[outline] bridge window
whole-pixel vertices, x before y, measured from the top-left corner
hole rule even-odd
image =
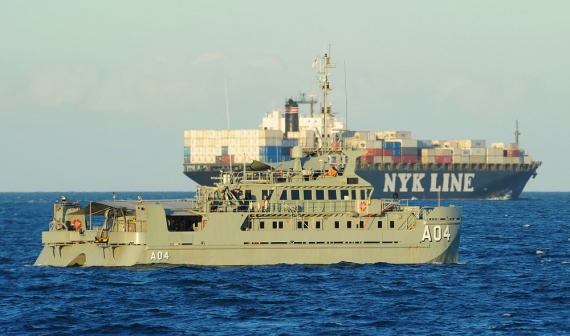
[[[351,221],[347,221],[347,227],[349,230],[352,226],[352,225]]]
[[[363,229],[364,227],[364,221],[360,221],[360,228]]]
[[[281,191],[280,200],[287,200],[287,190],[283,190]]]
[[[291,190],[291,200],[300,200],[300,195],[299,190]]]
[[[348,199],[349,194],[349,190],[348,190],[342,189],[344,190],[340,190],[341,200],[345,200]]]
[[[378,223],[378,228],[380,228],[380,230],[383,226],[383,221],[382,220],[378,220],[377,225]]]
[[[265,228],[265,224],[264,221],[261,221],[259,225],[260,230],[261,229],[264,229]]]
[[[394,221],[390,221],[390,228],[392,228],[393,229],[395,225],[395,222]]]
[[[312,200],[312,190],[303,190],[303,196],[304,200]]]
[[[340,225],[339,221],[335,221],[335,229],[339,229]]]
[[[321,227],[321,222],[320,221],[316,221],[315,223],[315,227],[316,229],[320,229]]]
[[[328,190],[328,199],[331,200],[336,200],[337,198],[337,194],[335,189],[332,189]]]
[[[324,190],[316,190],[315,192],[316,196],[316,200],[324,200]]]

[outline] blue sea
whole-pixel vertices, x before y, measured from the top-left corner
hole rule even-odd
[[[396,335],[453,335],[460,334],[527,335],[570,334],[570,193],[529,193],[518,200],[442,201],[443,205],[464,206],[464,216],[458,264],[398,265],[377,264],[359,265],[345,263],[326,266],[302,265],[284,265],[245,267],[145,266],[123,268],[61,268],[32,266],[41,249],[41,232],[47,229],[52,215],[52,203],[60,198],[61,193],[0,193],[0,330],[3,335],[75,335],[96,334],[135,335]],[[192,197],[191,193],[117,193],[117,198],[134,199],[140,194],[146,199]],[[112,193],[67,193],[68,200],[112,200]],[[435,205],[435,202],[422,201],[418,204]]]

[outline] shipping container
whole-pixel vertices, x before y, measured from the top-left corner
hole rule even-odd
[[[492,148],[509,149],[518,149],[518,145],[515,143],[492,143],[491,146]]]
[[[413,156],[417,156],[418,152],[418,148],[416,147],[401,147],[401,156],[408,156],[412,155]]]
[[[401,163],[416,163],[418,162],[418,158],[417,155],[402,155],[401,158]]]
[[[485,156],[473,155],[468,158],[470,159],[469,163],[474,164],[483,164],[487,162],[487,157]]]
[[[486,148],[472,148],[470,149],[471,155],[482,156],[486,156],[487,154]]]
[[[503,149],[499,148],[486,148],[487,157],[488,156],[498,156],[502,157],[503,155]]]
[[[461,148],[485,148],[486,146],[486,140],[458,140],[459,146]]]
[[[504,156],[507,157],[520,157],[520,150],[516,149],[511,149],[509,150],[504,150]]]
[[[431,155],[433,156],[421,156],[421,163],[424,164],[434,164],[435,162],[435,156]]]
[[[422,149],[421,150],[421,155],[422,157],[435,156],[435,149],[432,149],[424,148]],[[434,163],[433,161],[432,163]]]
[[[435,153],[435,156],[449,156],[453,155],[453,151],[451,149],[447,148],[436,148],[434,149]]]
[[[503,157],[501,156],[487,156],[486,159],[486,163],[491,164],[502,164],[503,162]]]
[[[443,164],[452,163],[452,156],[435,156],[435,163],[439,164]]]

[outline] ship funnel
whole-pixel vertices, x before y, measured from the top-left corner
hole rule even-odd
[[[292,132],[299,132],[299,120],[298,107],[298,103],[292,99],[289,99],[285,105],[285,133]]]

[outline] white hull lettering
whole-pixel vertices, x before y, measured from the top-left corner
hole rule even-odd
[[[472,182],[475,177],[475,173],[429,173],[429,177],[426,181],[426,173],[384,173],[384,183],[383,192],[423,192],[429,184],[429,192],[473,192],[474,188]]]
[[[449,226],[445,226],[443,230],[441,226],[437,225],[430,230],[430,226],[425,226],[421,242],[425,242],[427,239],[428,243],[433,241],[438,242],[442,240],[442,238],[447,240],[448,243],[451,239],[451,235],[450,231]]]
[[[160,251],[156,252],[152,252],[151,257],[151,261],[169,260],[169,252],[167,251],[165,252]]]

